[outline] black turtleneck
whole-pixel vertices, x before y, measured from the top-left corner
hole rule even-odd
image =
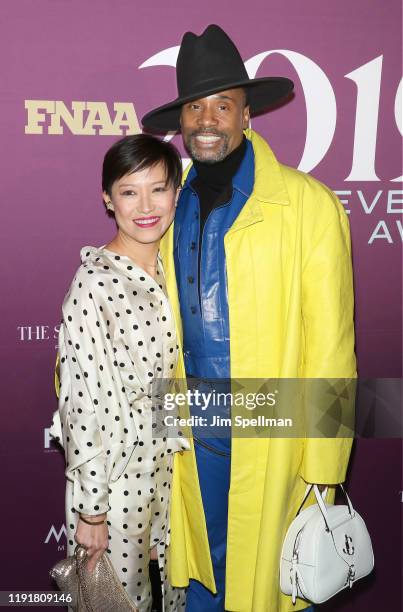
[[[215,208],[226,203],[230,200],[232,193],[232,179],[239,167],[246,151],[246,139],[244,136],[241,144],[226,157],[221,161],[214,163],[208,163],[197,161],[193,161],[197,176],[192,180],[191,185],[199,196],[200,208],[200,237],[202,234],[205,223],[210,212]]]

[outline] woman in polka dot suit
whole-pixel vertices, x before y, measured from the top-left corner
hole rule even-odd
[[[102,183],[105,205],[115,218],[117,229],[115,237],[104,247],[84,247],[81,251],[81,262],[63,304],[63,317],[59,338],[60,376],[59,408],[55,414],[51,432],[63,445],[66,457],[66,516],[69,554],[73,554],[76,541],[87,548],[91,570],[105,549],[123,585],[140,612],[151,610],[151,592],[148,568],[150,558],[158,558],[163,588],[163,605],[166,612],[184,609],[184,590],[171,588],[167,580],[165,552],[169,542],[168,515],[173,452],[188,449],[185,438],[153,437],[152,385],[156,379],[173,377],[178,351],[173,317],[166,294],[163,272],[158,254],[160,239],[172,222],[181,178],[181,162],[178,152],[169,144],[143,134],[125,137],[111,147],[104,158]]]

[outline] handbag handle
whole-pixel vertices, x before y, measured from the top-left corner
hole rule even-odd
[[[328,491],[327,485],[321,494],[318,487],[316,484],[308,484],[306,488],[303,500],[298,510],[297,515],[299,514],[306,500],[312,489],[314,490],[315,497],[325,522],[327,531],[332,531],[339,524],[331,524],[325,504],[325,497]],[[350,499],[345,489],[341,483],[337,484],[342,490],[347,502],[347,505],[350,516],[353,517],[355,512]]]
[[[303,499],[300,505],[296,514],[296,516],[299,514],[307,499],[312,489],[315,485],[311,484],[307,484],[307,485]],[[321,494],[319,491],[319,495],[321,495],[324,501],[328,491],[327,485]]]

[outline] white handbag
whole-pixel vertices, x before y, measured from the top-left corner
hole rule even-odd
[[[374,566],[374,558],[370,536],[362,518],[353,508],[345,489],[341,486],[347,501],[347,505],[336,505],[326,504],[324,500],[327,489],[321,495],[317,485],[308,485],[301,505],[296,517],[289,527],[282,548],[280,566],[280,587],[283,593],[291,596],[294,605],[297,597],[318,604],[324,602],[346,587],[351,587],[355,581],[369,574]],[[301,510],[313,486],[317,503]]]

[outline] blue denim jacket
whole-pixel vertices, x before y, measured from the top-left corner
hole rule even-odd
[[[200,237],[200,208],[198,195],[190,184],[196,175],[195,167],[190,170],[180,196],[176,213],[174,229],[174,257],[183,328],[183,344],[185,367],[187,375],[205,379],[230,379],[230,350],[228,300],[224,238],[253,190],[254,180],[254,155],[251,143],[247,141],[246,152],[238,170],[233,178],[231,199],[227,202],[213,209],[208,217]],[[209,444],[227,450],[230,446],[230,428],[208,426],[204,431],[208,431]],[[204,411],[202,406],[190,406],[191,414],[211,418],[215,415],[229,416],[230,406],[222,405]],[[224,393],[230,391],[228,382],[223,382],[217,392]],[[203,435],[202,429],[195,428],[194,435],[200,439]],[[201,251],[199,280],[199,248]]]
[[[254,178],[254,157],[252,145],[248,140],[246,152],[239,168],[233,179],[233,189],[230,201],[212,210],[207,219],[201,237],[199,220],[200,214],[198,195],[192,187],[191,183],[196,174],[194,167],[190,170],[180,196],[176,213],[174,229],[174,256],[183,327],[185,368],[188,375],[206,378],[228,378],[230,374],[230,349],[226,267],[224,245],[224,237],[238,215],[253,190]],[[198,252],[201,248],[200,281],[198,277]]]

